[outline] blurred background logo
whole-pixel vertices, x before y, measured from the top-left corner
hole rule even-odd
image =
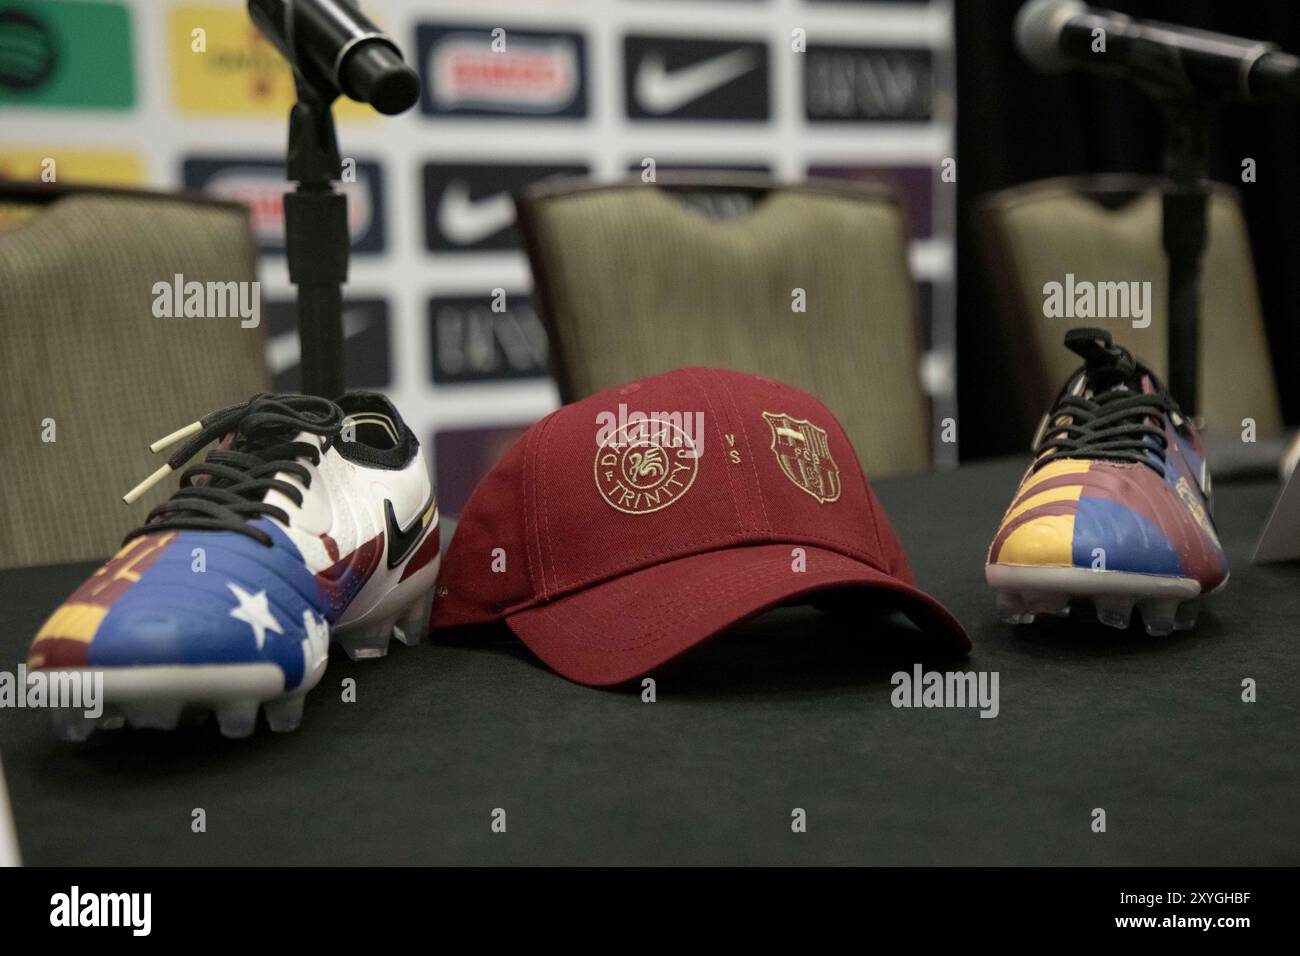
[[[470,114],[579,117],[587,115],[584,38],[578,33],[545,33],[509,28],[421,25],[417,31],[418,60],[423,76],[422,110],[429,114]]]
[[[133,57],[129,11],[119,4],[94,2],[6,2],[0,0],[0,104],[47,108],[128,109],[134,105]]]
[[[770,117],[768,51],[766,43],[642,35],[631,35],[624,38],[625,77],[627,116],[637,119],[722,119],[763,121]]]
[[[280,160],[255,158],[221,158],[200,156],[187,158],[183,165],[183,179],[188,188],[203,190],[222,198],[244,203],[249,209],[260,249],[265,252],[282,252],[284,248],[284,221],[283,198],[286,187],[283,164]],[[348,201],[348,217],[353,253],[379,253],[384,248],[384,215],[380,166],[373,161],[356,161],[356,181],[339,184]]]
[[[443,383],[534,377],[545,375],[547,371],[547,335],[534,304],[529,295],[488,296],[435,297],[429,301],[429,317],[433,380]]]
[[[434,251],[487,250],[518,249],[521,242],[515,223],[515,209],[512,194],[531,184],[556,176],[585,174],[588,170],[585,165],[495,164],[486,163],[431,163],[424,166],[426,236],[428,248]]]

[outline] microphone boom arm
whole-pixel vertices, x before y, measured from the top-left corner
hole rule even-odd
[[[278,49],[292,67],[297,101],[290,112],[286,176],[296,186],[284,196],[285,251],[290,280],[297,288],[297,320],[301,349],[302,392],[333,400],[344,391],[342,288],[347,279],[350,242],[347,199],[333,185],[343,174],[331,104],[342,94],[371,105],[380,113],[395,114],[410,108],[418,97],[418,76],[404,63],[397,45],[362,15],[353,0],[248,0],[248,10],[255,27]]]

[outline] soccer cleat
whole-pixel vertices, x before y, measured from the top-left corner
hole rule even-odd
[[[418,442],[388,400],[376,393],[351,392],[337,402],[301,395],[263,395],[216,412],[154,444],[153,451],[189,439],[159,470],[125,497],[130,502],[215,440],[220,440],[203,461],[183,472],[177,492],[127,536],[121,549],[52,614],[39,631],[29,652],[28,668],[47,672],[103,674],[104,713],[92,720],[81,710],[55,712],[56,731],[68,739],[83,739],[96,726],[171,729],[194,704],[214,712],[223,735],[236,738],[252,734],[262,708],[272,731],[292,731],[301,719],[304,695],[323,677],[331,637],[354,659],[384,656],[391,635],[413,644],[425,633],[439,564],[439,519],[430,477]]]
[[[1035,457],[1003,518],[987,555],[986,581],[997,593],[998,608],[1011,623],[1030,623],[1041,614],[1067,615],[1074,600],[1091,600],[1100,624],[1128,629],[1136,609],[1148,634],[1161,635],[1194,627],[1200,597],[1221,588],[1228,579],[1227,563],[1211,517],[1210,480],[1199,435],[1154,374],[1100,329],[1074,329],[1066,334],[1065,344],[1085,359],[1085,365],[1070,377],[1035,438]]]

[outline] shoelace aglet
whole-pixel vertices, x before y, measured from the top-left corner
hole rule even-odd
[[[156,453],[196,433],[202,429],[203,425],[202,421],[195,421],[161,438],[150,445],[151,452]]]
[[[154,486],[169,475],[173,470],[170,464],[164,464],[123,496],[123,501],[128,505],[133,503],[146,493]]]

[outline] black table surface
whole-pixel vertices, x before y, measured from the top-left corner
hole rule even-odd
[[[658,676],[656,702],[644,703],[639,688],[601,692],[571,684],[548,671],[506,632],[483,644],[398,646],[385,659],[353,665],[336,651],[296,733],[226,741],[211,722],[172,731],[98,731],[82,745],[58,742],[41,711],[0,708],[0,745],[24,860],[30,864],[704,864],[1279,864],[1300,862],[1300,564],[1254,567],[1247,560],[1278,488],[1272,481],[1219,486],[1216,516],[1233,571],[1227,590],[1206,602],[1196,631],[1157,638],[1072,620],[1015,627],[999,623],[983,579],[983,555],[1024,463],[1002,461],[875,485],[906,546],[919,582],[967,624],[975,647],[968,661],[923,661],[927,668],[998,672],[1001,713],[982,720],[976,710],[894,708],[890,676],[917,660],[916,643],[902,626],[872,618],[841,620],[806,608],[777,610],[698,649]],[[79,564],[0,572],[0,660],[12,671],[42,620],[93,568]],[[1257,703],[1241,700],[1246,677],[1257,682]],[[356,702],[342,702],[341,683],[356,681]],[[806,833],[791,830],[795,808],[806,812]],[[206,832],[192,832],[195,809],[206,815]],[[1092,829],[1097,808],[1105,810],[1105,832]],[[505,833],[491,828],[497,810],[504,810]]]

